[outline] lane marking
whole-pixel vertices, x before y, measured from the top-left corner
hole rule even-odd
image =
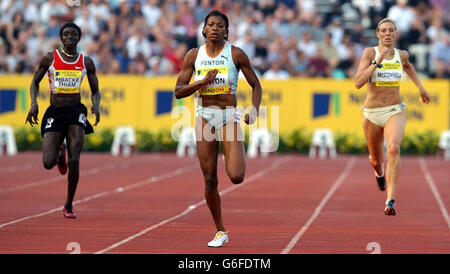
[[[441,211],[442,215],[447,223],[449,230],[450,228],[450,218],[447,210],[439,192],[433,179],[429,171],[424,158],[419,156],[418,160],[427,183],[432,192],[437,203],[438,204]]]
[[[156,176],[153,176],[145,180],[129,185],[121,187],[121,191],[118,191],[118,187],[113,190],[106,191],[89,196],[79,200],[74,201],[72,205],[75,205],[106,196],[111,194],[122,193],[128,190],[132,189],[153,183],[159,181],[173,177],[178,176],[189,170],[194,169],[198,165],[190,166],[176,169],[176,170]],[[58,211],[62,211],[63,206],[56,208],[43,212],[28,216],[5,223],[0,224],[0,228],[1,228],[27,220],[51,214]]]
[[[106,248],[99,251],[95,252],[95,254],[102,254],[116,248],[137,238],[153,230],[170,222],[186,215],[200,206],[206,204],[206,200],[204,199],[193,205],[189,205],[187,209],[176,215],[166,219],[156,224],[146,228],[135,234]],[[259,171],[245,179],[242,183],[238,185],[234,185],[223,190],[219,192],[221,197],[226,194],[239,188],[260,178],[270,171],[274,169],[279,167],[283,162],[288,161],[291,157],[287,157],[283,159],[278,159],[277,161],[273,162],[271,166]]]
[[[297,232],[285,248],[281,252],[280,254],[288,254],[297,243],[310,226],[315,220],[319,215],[321,211],[328,201],[336,191],[342,183],[349,173],[353,167],[356,161],[355,157],[353,155],[348,161],[344,170],[339,176],[338,178],[326,194],[322,199],[312,215],[307,221],[303,227]]]
[[[133,162],[143,162],[149,159],[147,158],[131,158],[125,162],[121,161],[116,163],[111,164],[107,164],[100,167],[96,167],[85,170],[80,170],[80,177],[84,177],[84,176],[96,174],[101,172],[114,169],[118,166],[122,168],[128,168],[130,163],[127,163],[128,161]],[[21,190],[29,188],[41,186],[61,181],[67,181],[67,176],[58,175],[55,177],[47,178],[31,183],[24,184],[12,187],[6,188],[0,188],[0,194],[10,192]]]

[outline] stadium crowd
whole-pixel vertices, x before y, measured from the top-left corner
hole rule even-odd
[[[292,77],[332,77],[338,79],[354,76],[363,48],[377,45],[375,33],[376,23],[385,16],[395,20],[399,31],[397,48],[409,50],[411,60],[422,77],[439,78],[450,78],[450,44],[449,33],[450,21],[449,0],[148,0],[0,0],[0,74],[11,73],[33,73],[43,55],[59,45],[59,27],[67,21],[73,21],[81,27],[83,35],[78,50],[93,58],[99,74],[134,74],[150,76],[179,74],[183,59],[189,49],[204,43],[201,33],[204,17],[212,8],[226,13],[230,20],[229,41],[246,51],[258,75],[266,79],[286,79]]]

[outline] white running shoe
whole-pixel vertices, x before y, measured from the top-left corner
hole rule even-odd
[[[228,242],[228,232],[218,231],[215,235],[214,239],[208,243],[208,246],[211,247],[221,247],[223,244]]]

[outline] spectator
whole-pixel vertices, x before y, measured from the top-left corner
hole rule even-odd
[[[197,23],[198,24],[202,23],[204,19],[211,9],[211,4],[210,0],[200,0],[200,5],[196,6],[194,9],[194,16],[195,20]]]
[[[329,62],[323,57],[321,48],[317,48],[316,53],[313,57],[309,59],[309,62],[307,68],[307,73],[309,77],[329,77],[330,75],[329,66]]]
[[[341,19],[339,17],[335,17],[332,21],[330,25],[327,26],[325,30],[328,32],[330,32],[332,35],[332,42],[335,47],[339,45],[341,42],[343,38],[344,34],[344,30],[341,23]]]
[[[8,63],[8,57],[6,44],[3,39],[3,38],[0,37],[0,74],[4,74],[8,72],[9,72]]]
[[[17,39],[19,35],[19,33],[25,29],[25,23],[22,12],[17,11],[19,12],[14,13],[13,18],[12,24],[8,24],[7,27],[7,37],[9,41],[13,41]]]
[[[449,36],[445,34],[441,34],[437,40],[433,43],[431,47],[430,59],[430,66],[434,72],[434,76],[437,78],[450,78],[450,40]]]
[[[55,38],[59,38],[59,34],[60,26],[59,21],[57,17],[52,15],[49,20],[47,27],[47,38],[51,39]]]
[[[312,40],[312,36],[311,36],[310,32],[306,31],[303,35],[302,39],[298,42],[297,48],[305,53],[306,56],[311,57],[315,55],[317,51],[317,44],[316,42]]]
[[[182,69],[182,66],[184,58],[187,52],[188,47],[185,43],[182,43],[178,44],[174,51],[167,53],[165,57],[171,62],[175,73],[179,73]]]
[[[354,51],[353,46],[354,46],[353,43],[349,34],[345,34],[343,38],[343,42],[338,45],[337,50],[339,57],[339,59],[344,60],[348,58],[350,54],[351,51]]]
[[[411,26],[415,19],[415,15],[413,9],[407,5],[408,0],[397,0],[397,4],[391,7],[388,12],[387,17],[392,19],[396,22],[397,30],[399,33],[398,44],[399,48],[405,48],[405,41],[410,30]]]
[[[135,35],[131,36],[127,42],[126,45],[128,52],[129,57],[132,58],[136,58],[137,54],[139,53],[143,54],[146,58],[149,58],[152,52],[152,47],[150,43],[146,38],[145,30],[142,28],[138,28]]]
[[[412,23],[411,28],[407,36],[405,45],[405,49],[409,48],[410,45],[415,44],[422,43],[426,43],[427,39],[425,28],[423,21],[417,19]]]
[[[161,10],[159,6],[159,0],[148,0],[146,4],[143,6],[142,11],[148,25],[148,26],[153,27],[155,26],[158,20],[161,15]]]
[[[255,57],[256,49],[256,45],[250,31],[249,30],[246,34],[236,41],[235,46],[241,48],[247,55],[250,59],[254,58]]]
[[[262,76],[264,79],[269,80],[285,80],[290,78],[290,76],[288,72],[282,69],[281,70],[281,65],[280,61],[273,61],[271,64],[270,69],[265,72]]]
[[[68,7],[62,3],[61,4],[61,0],[49,0],[43,4],[42,5],[40,9],[40,19],[41,23],[46,24],[50,21],[51,17],[63,17],[67,15],[69,11]]]
[[[98,21],[91,14],[92,10],[90,9],[85,5],[84,4],[81,8],[81,16],[77,17],[74,21],[74,23],[78,25],[81,29],[83,34],[83,39],[86,39],[87,36],[92,41],[93,37],[97,36],[100,30],[98,23]]]
[[[336,69],[342,72],[342,77],[338,77],[338,78],[342,78],[346,77],[348,78],[352,78],[355,76],[356,72],[357,61],[355,57],[355,52],[350,50],[346,59],[343,59],[337,64]],[[336,71],[334,71],[333,74],[336,75]]]
[[[430,39],[431,43],[432,43],[437,40],[438,40],[441,35],[449,35],[449,34],[443,26],[443,22],[441,18],[437,17],[435,18],[433,18],[431,26],[426,30],[426,36]]]
[[[89,2],[91,2],[88,6],[88,8],[92,17],[96,20],[100,22],[105,22],[109,19],[110,13],[110,11],[107,5],[101,0],[92,0]]]
[[[356,0],[335,0],[332,5],[316,9],[315,0],[249,0],[245,1],[225,0],[93,0],[82,2],[81,7],[69,7],[65,0],[1,0],[0,5],[0,35],[3,53],[0,71],[7,73],[19,71],[25,73],[34,70],[38,61],[36,57],[58,46],[59,28],[64,21],[73,20],[81,26],[84,38],[78,46],[80,51],[92,57],[102,73],[134,73],[144,75],[176,74],[179,69],[178,51],[183,52],[185,43],[189,49],[205,43],[201,33],[204,17],[211,9],[216,8],[226,12],[234,23],[229,26],[229,39],[246,52],[257,73],[262,74],[270,69],[271,63],[281,61],[282,67],[290,76],[303,77],[317,74],[338,77],[350,77],[357,66],[352,60],[360,58],[364,48],[376,42],[376,38],[366,33],[372,33],[378,21],[389,14],[397,20],[401,38],[397,47],[404,48],[412,44],[430,45],[427,52],[431,66],[427,72],[432,77],[447,77],[444,44],[441,35],[448,35],[448,0],[383,0],[377,5],[368,5],[370,1]],[[324,58],[318,58],[317,53],[319,47]],[[311,70],[319,66],[319,73]],[[13,45],[19,48],[14,53]],[[326,66],[322,59],[329,61]]]
[[[325,36],[324,41],[320,42],[319,44],[319,48],[321,48],[322,52],[323,55],[325,59],[329,60],[330,64],[332,68],[336,66],[338,62],[340,57],[336,48],[333,44],[332,41],[332,34],[330,33],[326,33]]]
[[[296,55],[296,62],[294,68],[294,75],[297,77],[307,77],[307,69],[309,61],[307,57],[305,55],[301,50],[297,50]]]
[[[36,3],[35,3],[30,0],[22,0],[22,7],[21,9],[23,12],[25,22],[30,23],[38,23],[39,21],[39,10],[37,7]]]

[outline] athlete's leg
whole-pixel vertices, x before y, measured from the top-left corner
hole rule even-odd
[[[366,140],[369,153],[369,159],[370,163],[378,176],[382,176],[383,170],[382,171],[384,159],[384,149],[383,128],[371,122],[364,117],[362,119],[363,128]]]
[[[67,199],[65,205],[66,209],[71,210],[73,201],[75,194],[79,178],[79,170],[80,154],[82,150],[84,141],[84,129],[80,125],[72,124],[68,126],[66,139],[67,143],[68,161],[68,166],[69,170],[68,175],[68,186]]]
[[[51,132],[46,132],[43,137],[42,146],[43,165],[46,169],[50,169],[52,168],[57,164],[58,150],[64,139],[64,133],[62,132],[50,131]]]
[[[216,134],[213,128],[211,134],[204,132],[209,132],[210,125],[202,118],[199,115],[196,119],[195,127],[197,140],[197,152],[201,169],[204,177],[205,187],[205,198],[209,209],[213,218],[217,231],[226,231],[224,227],[221,212],[221,201],[218,189],[217,166],[217,161],[219,144],[216,138],[210,139],[207,135]],[[205,125],[207,129],[204,131]]]
[[[387,122],[384,131],[387,149],[387,165],[386,169],[387,189],[387,200],[395,200],[395,195],[397,187],[397,183],[400,172],[401,161],[400,160],[400,148],[402,140],[404,133],[405,124],[406,120],[405,113],[401,112],[392,116]]]
[[[225,163],[227,174],[233,184],[238,184],[244,181],[245,174],[246,169],[245,156],[245,152],[244,143],[242,140],[242,136],[241,129],[239,124],[233,121],[229,121],[226,125],[223,126],[221,130],[222,140],[222,144],[225,157]]]

